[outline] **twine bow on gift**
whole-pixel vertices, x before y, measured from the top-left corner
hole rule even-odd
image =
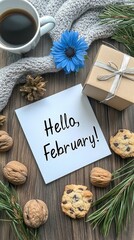
[[[109,92],[104,100],[100,102],[106,103],[105,102],[111,99],[115,96],[115,93],[119,86],[121,81],[122,77],[124,77],[129,80],[134,81],[134,78],[127,75],[134,75],[134,68],[127,68],[128,62],[129,64],[130,56],[125,54],[124,54],[122,63],[120,68],[119,70],[116,64],[112,62],[108,62],[108,64],[106,64],[102,62],[96,61],[94,65],[98,67],[102,68],[111,72],[112,72],[112,74],[102,75],[104,76],[99,76],[96,78],[100,81],[106,81],[112,78],[113,77],[115,77],[113,81],[113,83],[109,91]]]

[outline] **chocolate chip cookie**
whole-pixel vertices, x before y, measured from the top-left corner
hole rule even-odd
[[[79,218],[81,218],[85,216],[89,210],[92,202],[92,199],[93,195],[89,190],[88,191],[86,186],[80,185],[70,184],[72,185],[66,185],[65,188],[62,198],[62,200],[61,207],[63,212],[70,217],[74,219]]]
[[[117,154],[123,158],[125,158],[134,157],[134,133],[126,129],[119,129],[117,133],[113,136],[111,136],[110,141],[110,146],[113,151]]]

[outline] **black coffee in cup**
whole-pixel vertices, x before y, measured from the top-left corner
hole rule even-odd
[[[20,46],[25,44],[29,42],[34,36],[36,32],[37,28],[36,23],[34,19],[30,14],[23,10],[15,9],[7,11],[0,16],[0,36],[1,40],[7,44],[12,45]]]

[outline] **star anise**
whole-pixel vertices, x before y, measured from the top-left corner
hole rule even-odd
[[[26,83],[22,86],[20,87],[20,91],[25,98],[29,101],[31,102],[36,101],[44,97],[45,96],[46,88],[46,83],[47,83],[42,76],[38,75],[39,76],[34,77],[30,75],[27,75],[26,78]]]
[[[0,115],[0,126],[2,126],[6,120],[6,117],[4,115]]]

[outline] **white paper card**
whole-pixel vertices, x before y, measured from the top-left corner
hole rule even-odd
[[[110,150],[93,111],[87,97],[82,92],[82,85],[80,84],[56,94],[18,109],[15,111],[36,161],[42,175],[46,183],[51,182],[61,177],[85,166],[95,161],[105,157],[111,154]]]

